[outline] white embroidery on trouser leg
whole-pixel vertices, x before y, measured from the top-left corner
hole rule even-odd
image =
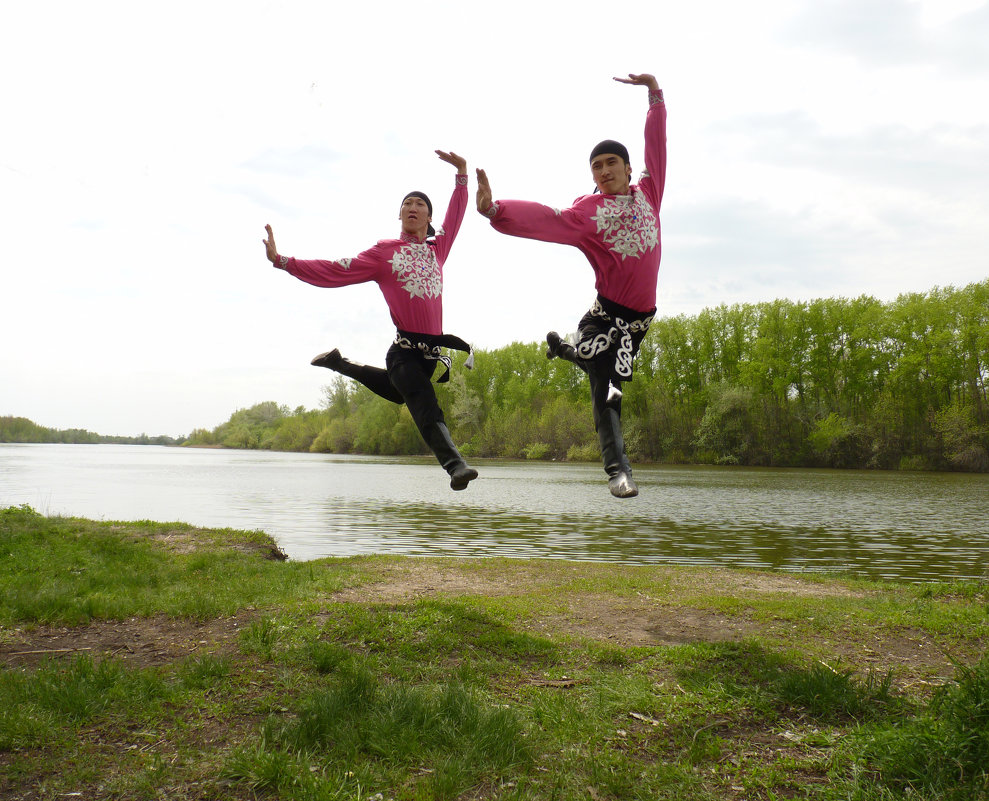
[[[627,325],[624,320],[618,319],[616,322],[620,332],[619,346],[616,354],[615,367],[615,373],[622,378],[630,379],[632,374],[633,348],[632,338]]]
[[[576,349],[578,357],[584,359],[591,359],[598,355],[607,351],[611,346],[613,340],[612,333],[616,330],[613,328],[607,332],[596,334],[592,339],[580,342]]]
[[[583,320],[579,336],[584,337],[577,342],[575,347],[578,359],[589,360],[611,351],[614,356],[611,383],[620,398],[620,382],[632,380],[633,362],[637,347],[636,339],[641,340],[645,335],[654,317],[653,312],[641,319],[634,319],[630,322],[617,315],[613,316],[607,311],[597,298]]]

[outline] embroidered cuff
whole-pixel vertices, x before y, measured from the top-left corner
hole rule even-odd
[[[490,219],[492,219],[498,214],[499,208],[498,202],[494,200],[487,210],[481,213]]]
[[[276,261],[274,264],[275,267],[279,269],[286,270],[289,258],[278,254],[276,257]]]
[[[468,186],[468,175],[464,174],[459,174],[459,172],[456,176],[456,184],[462,186]]]
[[[649,97],[649,102],[650,106],[662,103],[664,103],[663,89],[659,89],[655,91],[649,91],[648,95]]]

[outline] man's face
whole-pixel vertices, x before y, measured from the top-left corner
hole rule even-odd
[[[426,236],[430,219],[427,202],[421,198],[413,196],[405,199],[402,204],[400,211],[400,217],[403,232],[422,238]]]
[[[591,162],[592,175],[599,191],[604,194],[627,194],[631,175],[631,167],[619,155],[606,153],[596,156]]]

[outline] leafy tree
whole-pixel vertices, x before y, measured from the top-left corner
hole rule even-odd
[[[83,429],[52,429],[41,426],[26,418],[7,416],[0,418],[0,442],[84,444],[113,443],[111,444],[174,445],[178,444],[179,439],[163,435],[151,438],[146,434],[134,437],[100,435]]]
[[[867,459],[867,444],[862,430],[848,419],[833,412],[825,418],[818,421],[808,438],[810,444],[825,466],[838,468],[863,467]]]
[[[710,388],[708,405],[697,431],[697,442],[698,446],[713,453],[717,464],[751,464],[757,448],[753,418],[753,392],[747,388],[718,383]]]
[[[887,304],[869,296],[723,305],[691,315],[656,319],[641,347],[634,381],[624,386],[623,413],[627,447],[635,459],[782,465],[825,464],[833,466],[888,468],[915,465],[984,471],[989,450],[989,280],[957,290],[951,287],[902,296]],[[434,385],[454,437],[466,454],[520,458],[598,458],[586,376],[568,361],[545,359],[545,344],[514,342],[498,349],[476,352],[474,370],[463,369],[464,354],[456,353],[450,383]],[[269,401],[239,412],[211,432],[197,428],[187,442],[194,444],[361,453],[417,453],[425,450],[406,410],[379,398],[350,380],[336,375],[325,391],[320,412],[292,411]],[[9,423],[0,432],[25,431],[24,423]]]
[[[973,471],[989,471],[989,452],[979,441],[986,436],[985,428],[978,425],[972,408],[957,401],[935,413],[933,427],[939,443],[941,457],[950,469]]]

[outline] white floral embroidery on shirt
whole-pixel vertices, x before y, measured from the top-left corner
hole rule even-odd
[[[352,259],[350,258],[342,258],[337,261],[345,270],[349,270]]]
[[[621,255],[623,260],[628,256],[639,257],[649,250],[656,247],[659,241],[658,228],[653,210],[640,191],[629,195],[605,198],[593,219],[597,224],[597,231],[612,251]]]
[[[400,283],[411,297],[436,298],[442,294],[442,277],[433,250],[425,244],[404,245],[397,250],[389,262]]]

